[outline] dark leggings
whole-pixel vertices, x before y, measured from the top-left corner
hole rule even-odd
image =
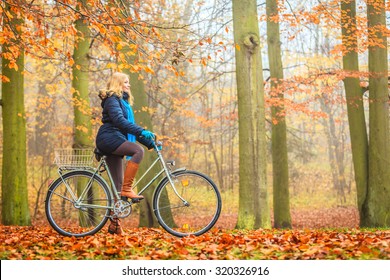
[[[142,161],[144,153],[143,147],[136,143],[131,142],[127,141],[122,144],[111,154],[107,156],[106,160],[112,177],[118,193],[121,189],[123,182],[124,165],[123,156],[132,156],[131,161],[132,161],[138,164]]]

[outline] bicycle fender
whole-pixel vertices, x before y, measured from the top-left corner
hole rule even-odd
[[[183,168],[174,169],[176,170],[172,171],[172,173],[176,172],[185,171],[188,169],[185,167],[181,167]]]

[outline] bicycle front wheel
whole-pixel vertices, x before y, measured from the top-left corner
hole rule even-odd
[[[174,184],[174,189],[171,185],[168,178],[164,178],[156,189],[153,204],[156,217],[160,224],[165,230],[174,235],[180,237],[191,235],[200,235],[211,229],[218,220],[221,210],[222,203],[220,194],[217,187],[212,180],[200,172],[186,170],[182,171],[173,172],[171,176]]]
[[[67,173],[55,181],[50,187],[48,191],[45,203],[45,210],[47,218],[51,226],[59,233],[66,236],[73,236],[80,237],[94,234],[100,230],[105,224],[108,218],[110,209],[111,197],[109,190],[105,182],[99,177],[88,171],[78,170]]]

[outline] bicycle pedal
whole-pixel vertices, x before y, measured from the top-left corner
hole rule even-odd
[[[138,203],[144,198],[133,198],[132,201],[134,203]]]
[[[132,198],[131,201],[133,203],[138,203],[144,198]],[[124,202],[129,202],[128,200],[129,198],[125,196],[121,196],[121,200],[126,201]]]

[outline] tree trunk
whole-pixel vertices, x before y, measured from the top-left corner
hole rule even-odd
[[[266,0],[267,26],[267,32],[268,54],[271,78],[271,98],[276,99],[278,104],[272,106],[271,110],[272,118],[272,152],[273,174],[273,200],[274,222],[274,227],[279,228],[291,228],[291,220],[289,200],[289,177],[288,164],[287,143],[284,98],[284,93],[277,87],[283,79],[283,69],[281,55],[279,23],[277,18],[278,14],[278,0]]]
[[[386,23],[385,0],[377,1],[368,1],[367,6],[367,12],[369,35],[369,41],[376,43],[369,46],[369,122],[370,126],[369,133],[369,141],[368,160],[369,164],[368,177],[368,187],[366,200],[364,206],[366,213],[366,226],[375,227],[390,227],[390,145],[389,122],[389,107],[388,74],[387,41],[386,34],[383,33],[386,28]]]
[[[149,113],[141,108],[148,107],[148,99],[145,90],[143,80],[139,78],[139,74],[125,70],[123,72],[130,76],[131,91],[135,101],[133,106],[136,123],[141,126],[151,131],[153,131],[152,121]],[[139,227],[158,227],[159,225],[154,215],[152,201],[153,203],[153,194],[157,183],[154,183],[147,191],[143,193],[145,200],[140,205]],[[145,151],[144,157],[140,166],[138,173],[138,175],[142,175],[150,166],[154,162],[155,156],[153,151],[149,152]],[[143,180],[146,183],[154,177],[156,169],[161,166],[157,165]],[[133,64],[135,60],[135,56],[128,59],[128,63]],[[142,187],[145,184],[141,184]]]
[[[366,198],[368,182],[368,142],[366,125],[363,100],[363,94],[358,77],[359,69],[357,48],[356,11],[356,1],[342,1],[341,4],[342,15],[341,19],[342,33],[342,42],[347,52],[343,56],[343,66],[346,76],[343,81],[346,95],[349,126],[354,170],[357,193],[357,200],[361,226],[367,225],[366,216],[363,205]]]
[[[5,225],[30,225],[31,223],[28,201],[27,176],[26,165],[26,119],[24,105],[24,52],[23,43],[21,39],[21,28],[24,23],[23,14],[18,14],[6,3],[4,3],[4,10],[8,15],[3,17],[3,27],[4,31],[15,32],[15,39],[9,40],[2,45],[2,75],[9,79],[9,82],[2,82],[2,106],[3,128],[3,153],[2,176],[2,223]],[[6,55],[11,54],[10,47],[18,46],[18,53],[14,53],[10,59],[6,59]]]
[[[89,65],[88,56],[90,41],[90,33],[87,19],[81,16],[82,17],[75,21],[75,27],[77,31],[75,38],[73,57],[74,63],[72,67],[72,97],[74,113],[74,131],[73,148],[75,149],[88,148],[93,148],[92,133],[92,127],[90,110],[89,87]],[[88,181],[81,180],[78,184],[77,188],[78,194],[82,193],[87,182]],[[78,0],[77,3],[76,9],[83,10],[86,0]],[[85,224],[85,218],[82,213],[79,220],[81,225],[88,226]],[[93,209],[89,210],[87,215],[93,215]],[[89,193],[87,197],[92,197],[94,193]]]
[[[75,27],[77,31],[77,35],[75,39],[75,43],[73,57],[74,63],[72,67],[72,83],[74,114],[74,148],[87,148],[93,147],[92,134],[92,127],[90,110],[89,85],[89,63],[88,56],[90,41],[90,32],[88,26],[87,18],[80,17],[82,18],[76,20]],[[78,0],[78,10],[84,5],[86,0]]]
[[[234,36],[236,47],[235,53],[236,61],[236,74],[238,97],[239,134],[239,210],[236,228],[254,229],[259,227],[266,228],[271,228],[266,177],[267,162],[266,157],[266,139],[265,122],[264,93],[259,32],[256,0],[233,0],[233,14]]]
[[[153,129],[151,117],[148,111],[143,110],[143,108],[148,108],[148,98],[145,92],[144,84],[144,80],[140,78],[139,73],[132,71],[130,67],[138,62],[137,58],[138,54],[133,52],[136,52],[124,43],[120,51],[123,61],[118,61],[118,68],[123,69],[122,72],[130,76],[131,92],[134,99],[134,103],[132,106],[134,112],[135,122],[146,129],[153,131]],[[157,183],[156,182],[142,194],[145,198],[142,203],[140,203],[139,227],[158,227],[159,225],[153,211],[153,194]],[[137,178],[143,175],[146,170],[151,166],[155,158],[154,153],[146,150],[138,171]],[[121,11],[118,15],[125,18],[125,17],[130,16],[131,1],[126,0],[119,3]],[[137,187],[141,188],[154,177],[160,166],[156,165]],[[129,40],[125,35],[125,33],[121,33],[120,35],[122,42],[128,42]]]

